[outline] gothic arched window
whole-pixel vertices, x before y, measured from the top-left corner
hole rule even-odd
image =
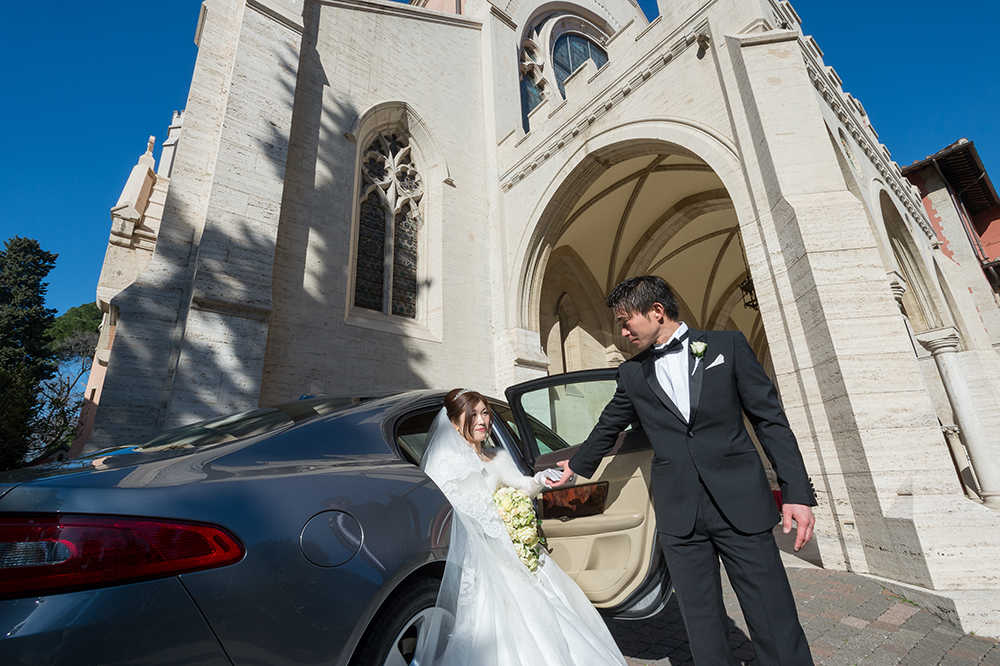
[[[561,94],[565,97],[564,83],[571,73],[589,59],[593,60],[596,68],[600,69],[609,60],[606,51],[585,36],[575,33],[563,33],[556,41],[553,50],[553,71]]]
[[[359,210],[357,252],[355,275],[354,304],[359,307],[412,319],[416,317],[418,240],[421,223],[422,180],[412,159],[408,137],[400,133],[382,132],[372,140],[361,160],[362,183]]]

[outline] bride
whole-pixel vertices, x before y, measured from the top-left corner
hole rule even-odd
[[[507,451],[487,446],[491,415],[485,399],[480,393],[455,389],[450,392],[428,435],[428,446],[421,466],[453,506],[452,531],[447,562],[436,607],[423,623],[412,664],[420,666],[534,666],[538,664],[575,666],[626,664],[606,626],[585,595],[541,547],[538,567],[533,571],[521,562],[493,500],[494,491],[507,485],[535,498],[545,486],[546,472],[530,477],[522,476]]]

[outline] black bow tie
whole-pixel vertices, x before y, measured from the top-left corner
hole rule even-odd
[[[669,343],[661,347],[654,346],[651,351],[654,360],[662,356],[683,351],[683,342],[688,338],[686,333],[680,337],[672,339]]]

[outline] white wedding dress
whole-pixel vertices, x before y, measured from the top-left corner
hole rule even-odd
[[[481,460],[455,429],[442,409],[430,430],[428,447],[421,466],[453,506],[452,532],[446,568],[436,607],[422,625],[413,664],[420,666],[584,666],[626,663],[605,624],[581,590],[542,549],[539,568],[533,573],[519,559],[491,497],[498,487],[511,486],[535,497],[543,488],[535,479],[522,475],[507,452],[499,449],[490,461]]]

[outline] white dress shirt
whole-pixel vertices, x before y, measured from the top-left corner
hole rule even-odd
[[[663,355],[656,359],[654,363],[656,377],[666,394],[675,404],[687,422],[690,418],[689,367],[689,341],[686,337],[682,342],[683,351]],[[673,340],[686,334],[688,330],[686,323],[681,322],[678,328],[667,342],[661,345],[655,345],[655,349],[661,349]]]

